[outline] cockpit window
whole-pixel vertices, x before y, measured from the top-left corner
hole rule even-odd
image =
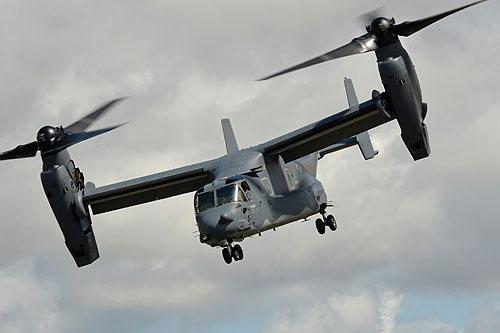
[[[249,201],[253,201],[254,199],[254,198],[253,194],[249,185],[246,181],[242,181],[244,182],[241,182],[241,188],[246,196],[246,197],[248,200]]]
[[[195,205],[196,213],[198,214],[209,209],[214,207],[214,191],[209,191],[199,194],[198,193],[195,197]]]
[[[246,181],[242,181],[244,182],[241,182],[241,186],[243,190],[245,193],[251,190],[251,189],[247,182]]]
[[[246,199],[242,191],[237,184],[230,184],[232,185],[225,186],[221,188],[217,189],[217,206],[232,202],[245,201],[246,201]]]

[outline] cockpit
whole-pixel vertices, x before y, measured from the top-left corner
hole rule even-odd
[[[195,197],[194,203],[196,214],[199,214],[212,208],[235,202],[242,202],[253,201],[253,197],[250,186],[244,178],[240,176],[226,178],[207,185],[197,191]]]

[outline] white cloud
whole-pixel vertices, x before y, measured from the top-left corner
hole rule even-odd
[[[398,312],[400,306],[403,299],[403,295],[398,295],[393,291],[385,291],[382,296],[378,310],[380,318],[379,331],[385,333],[392,333],[395,325],[395,318]]]
[[[330,295],[327,302],[317,302],[313,305],[298,307],[292,310],[285,310],[278,313],[273,319],[270,325],[264,332],[329,332],[333,331],[340,332],[365,332],[371,330],[376,324],[376,302],[373,296],[365,291],[361,293],[352,295]]]
[[[91,323],[96,330],[117,331],[134,322],[129,331],[175,322],[194,331],[208,323],[226,323],[229,310],[244,323],[263,305],[272,303],[276,308],[269,331],[299,330],[371,331],[375,330],[399,332],[411,326],[431,330],[454,329],[437,317],[425,323],[393,323],[402,294],[424,290],[499,295],[498,234],[497,212],[500,160],[494,143],[499,141],[498,84],[500,40],[490,37],[498,35],[498,2],[489,1],[402,41],[416,63],[429,113],[427,117],[433,152],[429,159],[414,163],[400,139],[396,122],[371,131],[379,156],[366,163],[355,148],[327,157],[320,162],[319,176],[330,198],[343,204],[333,211],[339,223],[338,232],[319,237],[312,223],[297,223],[243,242],[246,260],[229,266],[223,262],[219,251],[200,244],[191,234],[195,228],[191,194],[92,218],[102,258],[89,267],[76,270],[39,184],[40,159],[0,163],[2,227],[0,235],[1,309],[18,325],[21,320],[14,308],[26,317],[26,326],[0,327],[32,332],[45,322],[53,329],[62,316],[69,322]],[[73,157],[88,179],[100,185],[205,160],[225,153],[219,119],[230,115],[241,147],[256,144],[337,112],[346,108],[342,79],[346,74],[354,79],[360,100],[368,99],[373,88],[382,90],[373,54],[342,59],[268,82],[253,82],[256,78],[329,50],[364,32],[353,18],[378,5],[370,1],[254,1],[246,3],[222,0],[203,3],[192,1],[87,1],[76,4],[57,0],[41,3],[5,0],[0,11],[3,54],[0,141],[4,150],[34,140],[38,128],[48,123],[65,125],[104,101],[121,95],[133,95],[96,126],[132,121],[128,126],[70,149]],[[400,21],[426,15],[463,3],[392,1],[386,2],[386,12]],[[22,269],[16,263],[26,258],[40,264],[41,275],[27,263]],[[493,316],[477,317],[486,324]]]
[[[368,324],[375,322],[375,310],[376,304],[373,296],[366,292],[364,292],[357,295],[333,295],[328,298],[328,303],[332,310],[336,312],[340,317],[343,324],[350,329],[356,331],[360,331],[364,328],[366,328]]]
[[[37,276],[33,262],[24,261],[11,265],[0,270],[0,331],[5,332],[52,332],[57,330],[61,317],[59,313],[59,291],[54,282],[41,276]]]
[[[318,301],[308,306],[297,306],[293,308],[280,311],[274,317],[265,332],[342,332],[361,332],[374,331],[376,327],[379,332],[392,333],[395,325],[395,317],[398,312],[403,296],[391,290],[384,290],[382,293],[375,290],[366,290],[349,293],[336,293],[328,296],[327,302]]]
[[[463,329],[458,329],[447,323],[442,321],[434,316],[430,316],[428,317],[402,323],[396,325],[394,329],[394,333],[419,333],[423,332],[436,333],[463,333]],[[481,330],[477,332],[482,332]]]
[[[467,333],[480,332],[489,333],[498,332],[500,329],[500,307],[483,306],[474,313],[467,324],[464,331]]]

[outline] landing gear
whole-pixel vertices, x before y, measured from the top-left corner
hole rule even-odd
[[[238,261],[243,259],[243,251],[240,245],[238,244],[237,244],[233,247],[232,256],[235,261]]]
[[[318,233],[322,235],[325,234],[326,229],[326,225],[324,221],[321,219],[319,217],[316,221],[316,226]]]
[[[223,258],[226,263],[229,264],[231,263],[233,259],[236,261],[242,260],[244,256],[243,251],[240,245],[238,244],[237,243],[234,247],[229,243],[227,243],[226,247],[223,248],[222,253]]]
[[[224,261],[228,264],[230,264],[232,261],[232,257],[230,253],[228,248],[224,248],[222,251],[222,255],[224,259]]]
[[[335,231],[337,228],[337,224],[335,219],[333,215],[328,215],[325,223],[327,224],[331,231]]]
[[[326,226],[328,226],[329,227],[331,231],[335,231],[337,228],[337,223],[333,215],[330,215],[326,216],[326,205],[325,205],[321,207],[320,212],[322,216],[322,218],[318,218],[316,221],[316,228],[318,232],[322,235],[324,234],[326,230]]]

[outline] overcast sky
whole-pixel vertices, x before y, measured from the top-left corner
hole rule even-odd
[[[426,119],[433,151],[429,158],[414,162],[401,140],[397,122],[371,130],[372,143],[381,154],[365,162],[356,147],[322,158],[318,174],[330,198],[342,204],[331,211],[340,225],[337,232],[319,236],[313,223],[295,223],[244,241],[245,260],[225,265],[219,250],[198,243],[191,194],[92,217],[101,258],[90,266],[78,269],[64,244],[64,240],[40,185],[40,157],[0,163],[2,230],[0,234],[0,332],[166,332],[237,332],[496,332],[500,330],[500,221],[497,210],[500,200],[500,117],[499,2],[492,0],[441,21],[403,41],[417,68],[425,100],[430,108]],[[340,46],[365,32],[357,16],[384,4],[386,16],[394,16],[397,22],[416,19],[466,4],[464,0],[424,1],[289,1],[185,1],[25,1],[3,0],[0,4],[1,81],[0,151],[35,140],[37,130],[44,125],[68,125],[111,98],[131,96],[92,128],[131,121],[125,127],[71,148],[70,153],[89,181],[103,185],[214,158],[225,154],[220,118],[231,118],[240,148],[254,145],[346,109],[342,78],[351,76],[361,101],[370,98],[372,89],[382,90],[373,53],[334,61],[261,83],[254,80]]]

